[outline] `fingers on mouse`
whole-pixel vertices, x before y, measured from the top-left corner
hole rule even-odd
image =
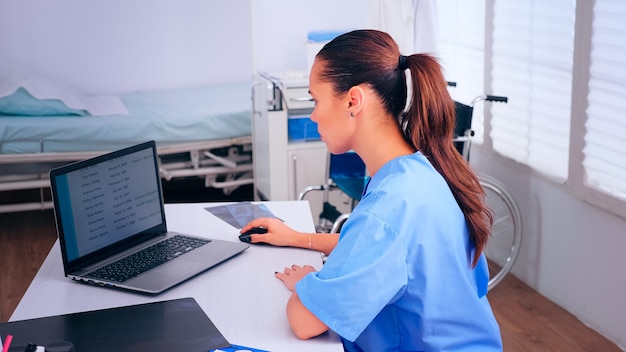
[[[254,227],[244,232],[239,235],[239,239],[243,242],[251,243],[251,236],[254,234],[264,234],[268,232],[269,231],[265,228],[261,227]]]

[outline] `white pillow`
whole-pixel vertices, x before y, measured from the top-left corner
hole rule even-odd
[[[94,116],[119,115],[127,115],[128,111],[120,98],[113,95],[89,96],[82,95],[75,89],[64,83],[47,78],[41,77],[20,78],[16,77],[7,77],[0,80],[0,114],[10,115],[12,111],[18,111],[23,116],[36,116],[43,111],[50,110],[53,105],[54,115],[59,115],[62,111],[59,101],[68,108],[68,115],[77,115],[75,111],[84,111],[88,114]],[[28,92],[35,99],[29,100],[29,96],[18,92],[19,87]],[[3,114],[3,105],[5,110]]]

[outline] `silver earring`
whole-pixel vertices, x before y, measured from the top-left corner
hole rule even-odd
[[[351,111],[350,113],[350,117],[354,117],[354,115],[355,117],[354,112]]]

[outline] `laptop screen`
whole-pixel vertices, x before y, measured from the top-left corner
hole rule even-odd
[[[51,171],[51,181],[59,230],[59,234],[62,238],[66,260],[70,262],[141,233],[152,231],[164,224],[164,216],[162,206],[160,182],[156,159],[156,148],[153,142],[146,143],[59,168]]]

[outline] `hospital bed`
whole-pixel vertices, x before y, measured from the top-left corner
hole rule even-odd
[[[51,168],[67,163],[91,157],[148,140],[156,140],[158,148],[160,171],[164,180],[192,177],[204,179],[205,186],[222,189],[226,195],[240,186],[252,183],[251,110],[251,82],[235,82],[165,90],[141,91],[117,95],[127,112],[102,116],[84,114],[71,109],[65,114],[53,109],[41,109],[19,116],[9,116],[2,111],[2,99],[0,95],[0,213],[50,208],[52,204],[42,191],[49,187],[48,173]],[[40,189],[38,200],[6,202],[6,191]],[[54,103],[57,108],[60,101],[40,99],[31,96],[28,104],[18,104],[20,108],[28,108],[29,103]]]

